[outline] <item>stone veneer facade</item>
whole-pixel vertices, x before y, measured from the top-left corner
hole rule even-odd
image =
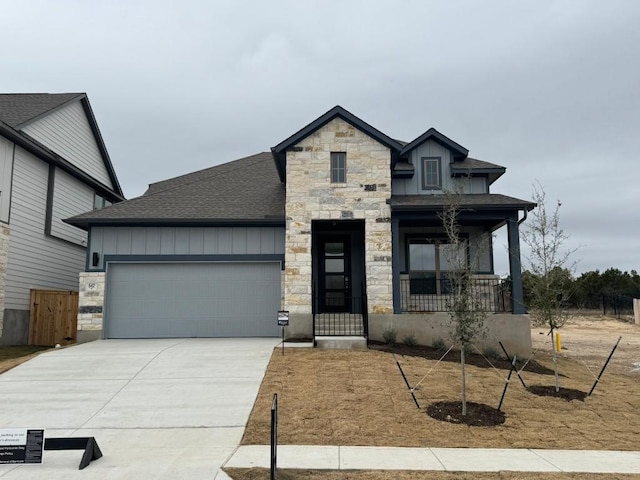
[[[105,283],[105,272],[80,272],[79,279],[79,299],[77,325],[79,342],[102,338]]]
[[[312,293],[312,220],[365,220],[365,245],[366,283],[370,314],[391,314],[393,310],[392,275],[391,216],[390,208],[386,201],[391,195],[390,150],[340,118],[335,118],[286,152],[286,223],[284,302],[296,327],[296,334],[311,334]],[[330,152],[346,152],[346,184],[330,183]]]
[[[9,243],[10,229],[8,225],[0,224],[0,338],[2,337],[5,303],[6,272],[7,271],[8,257]]]

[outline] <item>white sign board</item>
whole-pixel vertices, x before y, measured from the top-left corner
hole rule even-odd
[[[278,322],[278,326],[288,326],[289,324],[289,311],[278,311],[278,316],[277,318]]]
[[[42,463],[44,443],[44,429],[9,428],[11,429],[0,429],[0,464],[38,464]]]

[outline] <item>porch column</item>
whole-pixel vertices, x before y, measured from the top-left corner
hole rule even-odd
[[[525,314],[525,308],[523,298],[523,289],[521,265],[518,218],[512,218],[507,220],[508,234],[508,244],[510,271],[512,287],[511,296],[513,314]]]
[[[395,315],[401,313],[401,301],[400,278],[400,243],[399,220],[398,218],[392,218],[392,282],[393,304],[393,311]]]

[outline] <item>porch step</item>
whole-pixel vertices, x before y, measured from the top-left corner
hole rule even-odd
[[[365,336],[316,336],[315,338],[317,347],[325,349],[346,349],[350,350],[357,349],[367,349],[367,342]]]

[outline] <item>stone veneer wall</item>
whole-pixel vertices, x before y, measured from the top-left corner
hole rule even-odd
[[[104,293],[105,289],[105,272],[80,272],[79,279],[79,295],[78,318],[77,325],[79,342],[102,338],[103,322]]]
[[[6,275],[8,259],[9,241],[10,229],[8,225],[1,224],[0,227],[0,338],[2,337],[5,303],[5,297]]]
[[[390,208],[386,201],[391,194],[390,150],[341,119],[336,118],[287,152],[286,211],[287,222],[285,252],[285,307],[291,315],[309,318],[308,331],[311,331],[310,316],[312,312],[312,270],[311,233],[313,220],[344,220],[360,219],[365,221],[365,254],[367,290],[370,314],[389,314],[393,312],[392,273],[392,261]],[[330,181],[330,152],[346,152],[346,184],[335,184]]]

